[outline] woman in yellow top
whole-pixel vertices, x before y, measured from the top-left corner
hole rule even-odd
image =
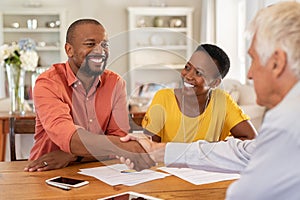
[[[208,44],[203,44],[197,48],[181,72],[184,87],[173,89],[162,89],[156,93],[146,113],[142,123],[145,132],[152,135],[153,140],[160,142],[193,142],[202,139],[213,142],[214,141],[224,140],[228,136],[232,136],[242,139],[253,139],[256,135],[256,131],[249,120],[249,118],[233,100],[228,93],[215,87],[220,85],[221,81],[229,71],[230,63],[229,59],[225,52],[220,48],[214,45]]]

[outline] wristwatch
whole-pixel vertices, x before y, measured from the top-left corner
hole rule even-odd
[[[79,156],[78,155],[75,161],[76,162],[81,162],[81,160],[85,157]]]

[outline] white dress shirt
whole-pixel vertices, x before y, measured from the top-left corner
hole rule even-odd
[[[223,172],[241,172],[241,178],[233,183],[228,189],[226,199],[235,200],[249,200],[267,200],[300,199],[300,83],[298,82],[280,103],[275,107],[267,112],[261,129],[256,139],[243,141],[236,139],[231,139],[226,142],[208,143],[204,141],[200,141],[189,144],[168,143],[166,147],[165,158],[165,163],[169,166],[188,167]]]

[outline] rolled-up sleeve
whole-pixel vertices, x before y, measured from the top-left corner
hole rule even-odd
[[[74,123],[72,118],[70,109],[71,109],[69,105],[72,105],[71,100],[67,94],[62,92],[57,83],[50,83],[56,79],[45,79],[41,78],[36,85],[34,92],[35,93],[34,98],[35,106],[39,121],[37,124],[37,132],[40,131],[40,137],[49,137],[49,144],[51,140],[56,145],[62,150],[66,152],[70,152],[70,141],[73,134],[77,129]],[[37,133],[38,138],[39,133]],[[42,140],[45,142],[47,140]],[[43,146],[48,144],[44,144]]]

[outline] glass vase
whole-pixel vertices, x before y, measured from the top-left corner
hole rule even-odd
[[[8,84],[9,89],[10,101],[10,114],[17,114],[24,115],[25,113],[24,105],[25,97],[24,99],[25,91],[25,70],[20,67],[19,65],[11,64],[6,64],[6,68]]]

